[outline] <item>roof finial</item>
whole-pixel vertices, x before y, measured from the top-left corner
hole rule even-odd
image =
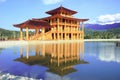
[[[59,7],[62,7],[62,3],[61,6]]]

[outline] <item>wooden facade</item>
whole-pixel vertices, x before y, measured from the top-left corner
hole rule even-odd
[[[73,17],[73,14],[76,14],[77,12],[63,7],[61,6],[57,8],[49,11],[47,12],[46,13],[50,15],[51,15],[51,16],[43,18],[37,19],[32,19],[32,21],[39,21],[37,22],[45,21],[47,25],[48,22],[50,26],[49,27],[47,26],[46,28],[46,25],[38,24],[42,27],[33,27],[37,25],[35,23],[33,26],[29,25],[27,25],[27,27],[23,27],[26,29],[26,40],[77,40],[84,39],[84,22],[88,20],[89,19],[78,19]],[[20,26],[24,26],[26,25],[22,25],[18,24],[13,26],[19,26],[20,28],[20,33],[21,39],[20,37],[21,41],[23,39],[22,34],[22,27]],[[35,35],[31,36],[29,36],[29,29],[35,29]],[[32,22],[31,23],[32,25]]]

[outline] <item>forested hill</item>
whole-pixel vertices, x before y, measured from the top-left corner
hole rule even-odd
[[[0,40],[3,39],[14,39],[19,38],[19,31],[13,31],[0,28]]]
[[[116,28],[105,30],[94,30],[87,28],[85,28],[85,38],[88,39],[105,39],[116,38],[120,38],[120,28]]]
[[[97,38],[101,39],[105,39],[114,38],[118,38],[119,37],[120,39],[120,28],[116,28],[107,30],[100,31],[102,30],[98,31],[100,30],[94,30],[86,28],[85,29],[85,38],[88,39],[99,39]],[[13,31],[0,28],[0,40],[3,39],[7,40],[10,39],[19,39],[20,35],[19,31]],[[25,32],[23,32],[23,36],[25,36]]]
[[[8,30],[1,28],[0,29],[0,40],[9,40],[13,39],[11,40],[15,39],[16,40],[20,38],[20,33],[21,32],[12,30]],[[23,37],[25,37],[25,33],[27,32],[23,31]],[[28,32],[31,34],[33,34],[33,32],[31,31]]]

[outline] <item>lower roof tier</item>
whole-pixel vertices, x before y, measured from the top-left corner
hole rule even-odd
[[[52,26],[49,26],[51,25],[47,22],[42,20],[28,20],[22,23],[13,25],[15,27],[22,28],[24,28],[28,27],[30,29],[43,28],[52,28]]]

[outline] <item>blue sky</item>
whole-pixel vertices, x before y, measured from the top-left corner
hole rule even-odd
[[[74,17],[79,18],[88,18],[90,19],[87,23],[107,24],[118,23],[120,22],[120,10],[119,3],[120,5],[120,0],[0,0],[0,28],[3,28],[13,30],[20,30],[12,26],[14,24],[20,23],[25,21],[29,19],[36,18],[40,18],[45,17],[50,15],[45,14],[45,12],[58,7],[62,4],[62,6],[63,6],[70,9],[77,11],[78,13],[74,15]]]

